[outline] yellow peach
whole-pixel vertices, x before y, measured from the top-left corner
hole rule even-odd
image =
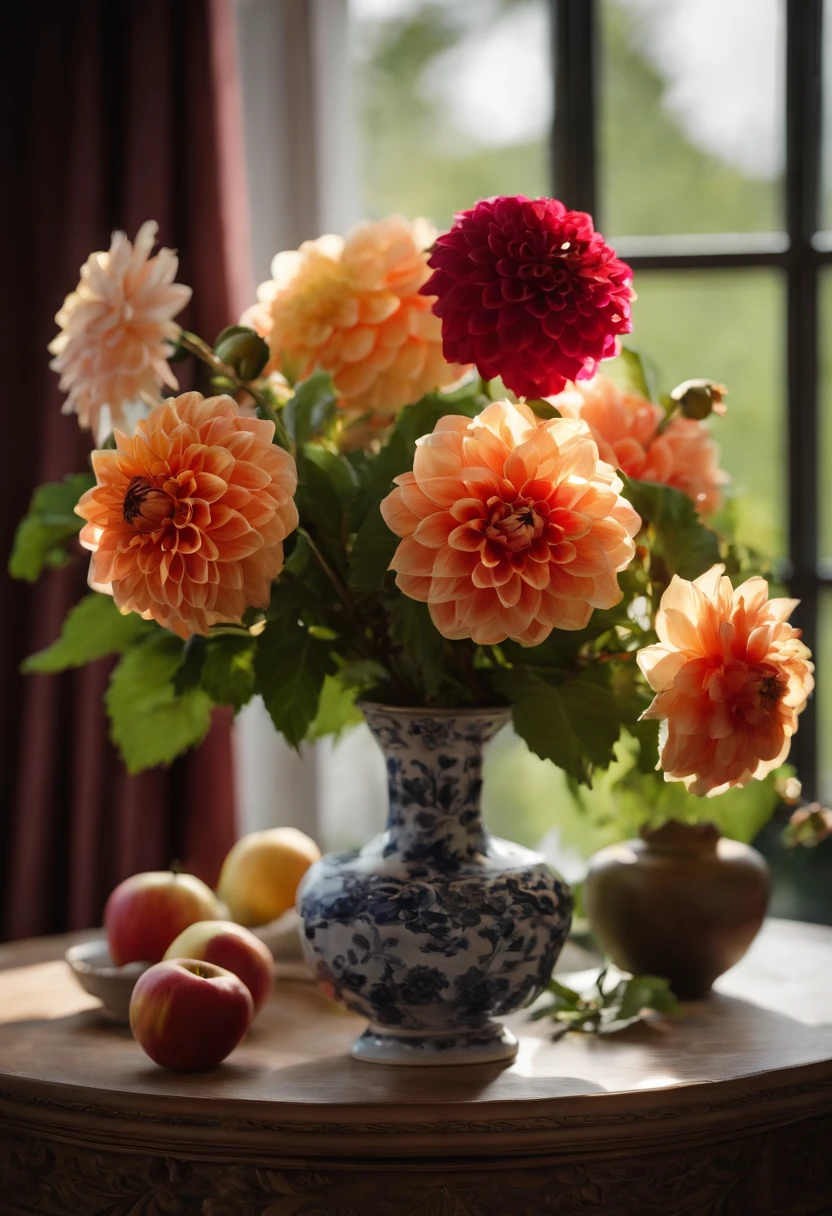
[[[223,864],[218,886],[218,896],[227,907],[232,920],[246,926],[262,925],[276,919],[294,906],[298,886],[307,869],[321,856],[320,850],[312,839],[297,829],[289,827],[280,827],[251,833],[240,838],[232,847]]]

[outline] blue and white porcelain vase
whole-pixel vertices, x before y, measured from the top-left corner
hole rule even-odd
[[[480,806],[483,748],[509,719],[509,710],[413,710],[365,705],[367,723],[386,756],[390,803],[387,830],[360,851],[327,855],[310,868],[301,885],[298,898],[306,958],[326,991],[351,1010],[369,1018],[370,1025],[351,1050],[356,1059],[407,1065],[471,1063],[512,1059],[518,1047],[515,1037],[497,1019],[530,1003],[545,987],[571,924],[571,891],[536,853],[490,835],[483,825]]]

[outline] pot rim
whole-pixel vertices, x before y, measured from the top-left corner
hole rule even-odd
[[[511,705],[483,707],[435,708],[423,706],[406,707],[386,704],[382,702],[359,699],[357,703],[360,709],[380,711],[388,714],[412,717],[418,715],[445,718],[461,718],[504,717],[508,720],[511,716],[512,709]]]

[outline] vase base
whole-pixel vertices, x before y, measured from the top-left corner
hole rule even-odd
[[[404,1066],[441,1066],[503,1062],[511,1062],[517,1054],[518,1042],[513,1033],[497,1022],[488,1022],[479,1027],[454,1033],[450,1032],[395,1031],[371,1025],[353,1044],[350,1055],[363,1062]]]

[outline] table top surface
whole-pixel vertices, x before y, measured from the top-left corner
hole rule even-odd
[[[78,988],[62,957],[70,937],[0,946],[0,1096],[56,1110],[64,1103],[94,1114],[197,1124],[220,1120],[241,1127],[317,1129],[347,1125],[415,1127],[487,1120],[506,1126],[522,1117],[526,1128],[560,1125],[627,1120],[635,1112],[650,1118],[687,1104],[691,1110],[719,1110],[714,1091],[724,1092],[724,1109],[739,1108],[773,1093],[821,1092],[832,1100],[832,928],[770,919],[744,960],[717,982],[716,991],[706,1000],[685,1003],[679,1016],[655,1018],[608,1038],[570,1034],[552,1043],[550,1027],[521,1013],[507,1020],[521,1041],[517,1059],[510,1067],[489,1065],[419,1069],[372,1065],[351,1060],[347,1049],[364,1024],[328,1002],[311,982],[282,980],[243,1044],[221,1067],[202,1074],[176,1074],[155,1067],[125,1029],[102,1020],[95,1000]]]

